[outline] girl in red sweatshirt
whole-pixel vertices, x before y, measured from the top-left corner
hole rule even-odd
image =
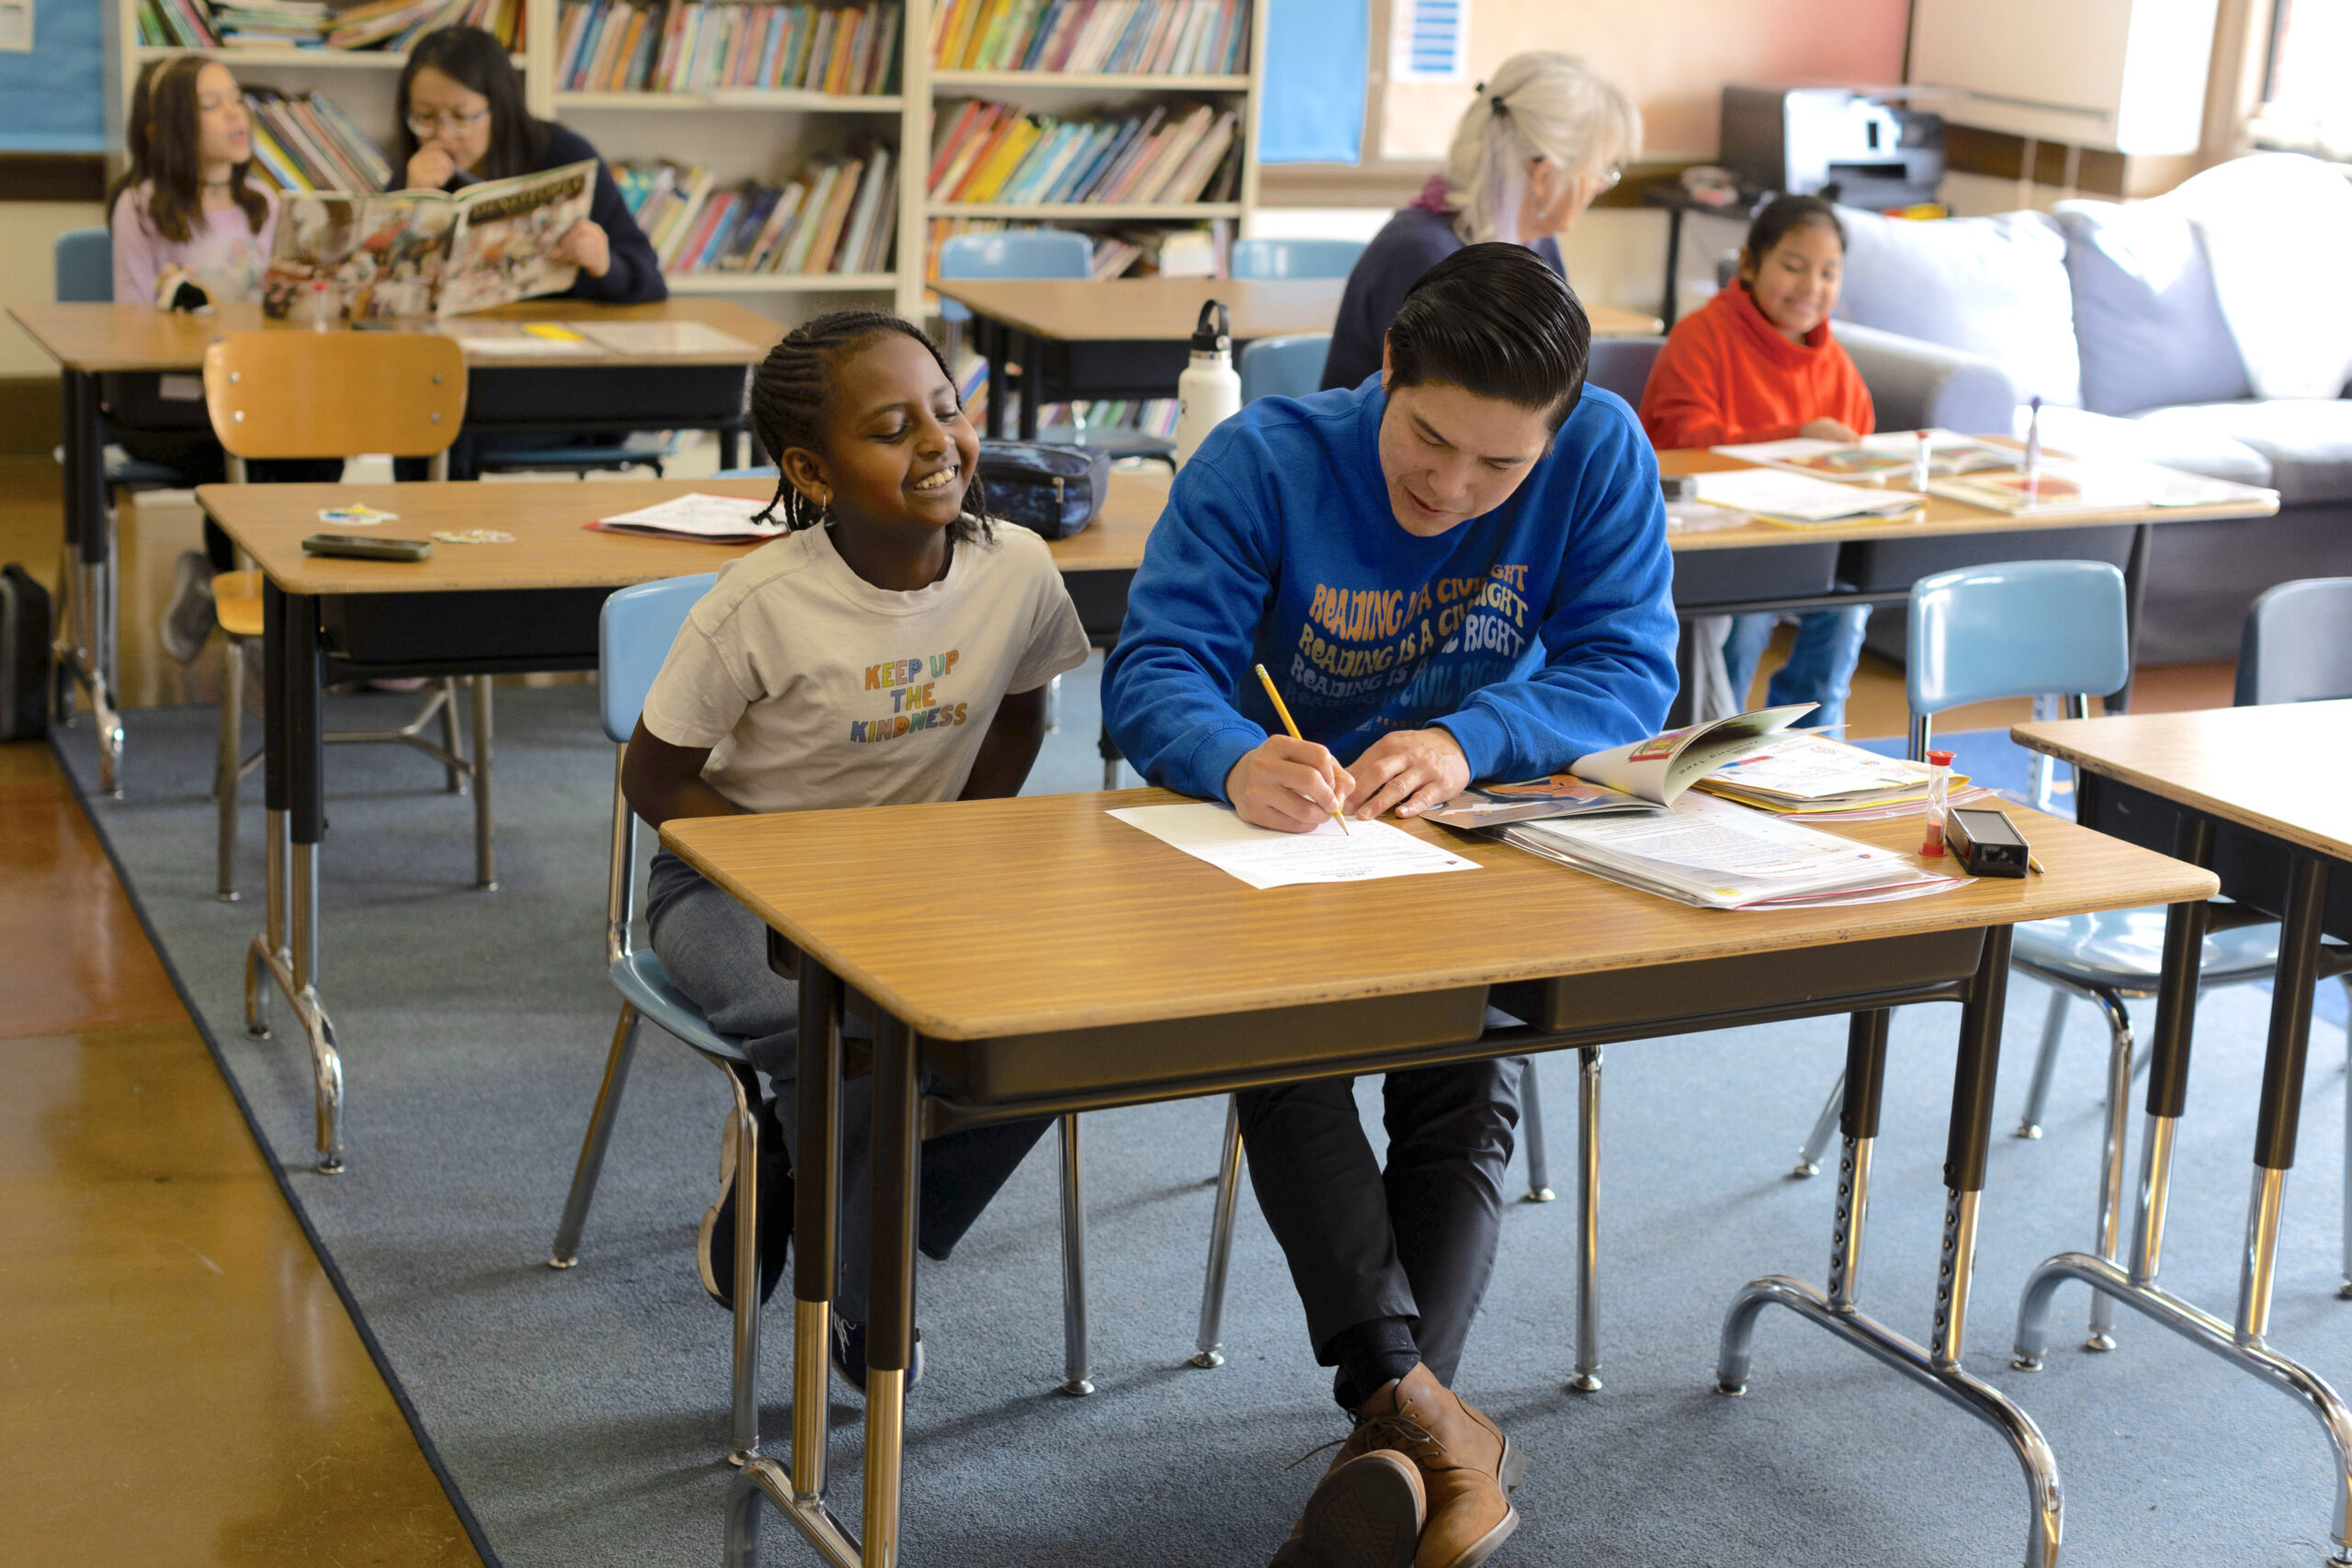
[[[1831,333],[1829,319],[1840,288],[1845,235],[1832,205],[1817,197],[1783,196],[1766,206],[1754,220],[1741,254],[1739,277],[1699,311],[1677,323],[1651,372],[1639,412],[1645,432],[1659,450],[1768,441],[1800,436],[1851,443],[1875,428],[1871,397],[1851,360]],[[1770,683],[1770,705],[1811,701],[1821,705],[1802,723],[1829,729],[1840,725],[1868,615],[1867,607],[1811,612],[1803,617],[1790,660]],[[1736,617],[1724,650],[1730,688],[1742,704],[1777,616],[1760,614]]]

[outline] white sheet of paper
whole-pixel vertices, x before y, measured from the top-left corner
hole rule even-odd
[[[605,525],[654,530],[688,536],[722,538],[775,536],[786,531],[783,524],[755,525],[750,520],[767,505],[763,501],[696,492],[598,520]]]
[[[1757,468],[1698,474],[1698,499],[1717,505],[1771,517],[1806,522],[1826,522],[1856,515],[1898,513],[1923,503],[1927,497],[1910,491],[1834,482],[1770,468]]]
[[[1110,815],[1260,889],[1304,884],[1366,881],[1390,877],[1479,869],[1477,863],[1383,821],[1350,821],[1346,832],[1329,819],[1309,833],[1295,834],[1261,829],[1243,823],[1232,809],[1211,802],[1113,809]]]

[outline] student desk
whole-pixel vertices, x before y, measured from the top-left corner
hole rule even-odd
[[[2129,527],[2133,530],[2124,570],[2129,646],[2135,649],[2152,531],[2160,523],[2272,515],[2278,509],[2277,492],[2237,485],[2238,498],[2205,506],[2127,508],[2051,518],[2024,517],[1937,497],[1904,517],[1800,527],[1760,522],[1701,533],[1674,532],[1676,609],[1685,626],[1677,660],[1682,682],[1668,724],[1690,722],[1687,700],[1698,653],[1688,632],[1688,622],[1702,616],[1905,604],[1917,563],[1902,558],[1917,546],[1958,539],[1980,540],[1993,560],[1995,536],[2013,534],[2041,535],[2046,547],[2059,533]],[[1657,454],[1662,475],[1687,475],[1756,466],[1704,449],[1676,449]],[[2129,685],[2106,698],[2110,711],[2121,711],[2128,703]],[[1862,580],[1862,587],[1839,579],[1848,572]]]
[[[970,309],[978,319],[977,345],[989,362],[987,433],[992,439],[1003,435],[1008,362],[1023,367],[1019,437],[1035,439],[1039,404],[1076,399],[1170,397],[1188,361],[1190,342],[1204,302],[1214,298],[1228,306],[1234,348],[1257,338],[1331,332],[1339,311],[1345,279],[1227,279],[1151,277],[1111,280],[932,280],[934,291]],[[1586,306],[1595,335],[1642,335],[1660,330],[1655,317],[1603,306]]]
[[[101,789],[116,794],[122,742],[118,700],[117,557],[104,470],[103,377],[130,373],[200,373],[206,345],[221,332],[256,329],[310,331],[308,324],[265,321],[257,304],[228,305],[198,316],[124,304],[71,303],[12,306],[15,321],[62,367],[67,569],[60,575],[74,609],[73,642],[60,642],[63,674],[86,689],[99,726]],[[525,433],[617,432],[651,426],[717,429],[729,464],[741,429],[744,370],[775,343],[779,324],[729,301],[689,299],[616,308],[576,299],[537,299],[480,313],[470,319],[700,322],[751,344],[750,354],[628,355],[596,353],[525,359],[481,356],[469,362],[468,428]],[[57,695],[61,718],[73,688],[62,681]]]
[[[328,681],[356,678],[595,669],[602,601],[616,587],[713,570],[756,548],[585,530],[585,522],[695,491],[767,498],[774,481],[737,480],[402,484],[392,488],[301,484],[200,486],[198,502],[265,572],[264,706],[266,876],[264,928],[246,959],[247,1028],[265,1034],[266,981],[284,992],[308,1039],[315,1071],[320,1169],[343,1167],[343,1073],[333,1022],[319,995],[318,846],[324,836],[322,691]],[[1094,604],[1089,635],[1100,643],[1115,635],[1125,586],[1165,493],[1150,478],[1114,474],[1104,517],[1080,536],[1051,546],[1080,604]],[[388,536],[425,537],[433,531],[488,527],[514,534],[512,544],[436,544],[428,560],[406,563],[307,556],[300,540],[322,528],[317,511],[363,497],[399,516],[378,530]]]
[[[662,840],[769,924],[772,961],[801,983],[793,1441],[788,1465],[757,1456],[757,1306],[748,1300],[737,1318],[736,1443],[748,1472],[730,1506],[729,1564],[753,1561],[763,1494],[836,1565],[896,1562],[921,1137],[1005,1119],[1160,1100],[1324,1076],[1502,1056],[1807,1016],[1850,1012],[1846,1141],[1826,1290],[1777,1276],[1743,1286],[1725,1316],[1716,1377],[1725,1393],[1745,1389],[1756,1315],[1779,1303],[1937,1392],[2001,1432],[2021,1461],[2031,1507],[2026,1562],[2054,1562],[2063,1514],[2054,1461],[2030,1416],[1960,1366],[2013,922],[2143,903],[2199,903],[2218,886],[2212,874],[2052,818],[2028,828],[2050,874],[1877,905],[1734,915],[1687,908],[1422,822],[1405,827],[1479,862],[1478,872],[1258,891],[1105,815],[1106,808],[1176,800],[1153,790],[671,822]],[[1855,1308],[1856,1285],[1891,1007],[1927,999],[1962,1004],[1948,1141],[1941,1271],[1924,1347]],[[837,1025],[845,991],[875,1009],[872,1260],[862,1544],[826,1507],[827,1346],[838,1156],[830,1122],[843,1069]],[[1855,839],[1916,848],[1917,818],[1849,827]],[[908,842],[957,874],[911,888],[900,871]],[[1075,916],[1086,941],[1041,943],[1035,932]],[[1487,1031],[1489,999],[1524,1024]]]
[[[2343,949],[2323,950],[2322,935],[2352,941],[2352,700],[2027,724],[2012,728],[2013,739],[2077,767],[2077,815],[2091,827],[2215,869],[2224,896],[2283,920],[2255,1145],[2253,1179],[2235,1319],[2225,1323],[2157,1283],[2175,1130],[2184,1111],[2196,987],[2194,967],[2175,958],[2200,952],[2209,913],[2203,903],[2175,903],[2168,915],[2157,1027],[2149,1070],[2143,1156],[2129,1267],[2081,1252],[2060,1253],[2037,1267],[2022,1293],[2014,1364],[2030,1371],[2043,1364],[2052,1298],[2060,1283],[2077,1279],[2294,1396],[2326,1429],[2334,1450],[2333,1564],[2352,1563],[2346,1516],[2352,1498],[2352,1410],[2325,1381],[2267,1343],[2284,1180],[2293,1163],[2315,981],[2346,964]],[[2352,1253],[2344,1293],[2352,1297]]]

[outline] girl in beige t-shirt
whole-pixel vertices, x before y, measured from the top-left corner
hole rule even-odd
[[[729,565],[689,616],[650,692],[622,768],[630,807],[656,828],[672,818],[1002,796],[1017,794],[1042,742],[1045,684],[1086,659],[1089,642],[1042,537],[988,519],[976,473],[978,443],[938,349],[911,323],[876,312],[835,312],[790,333],[754,374],[750,413],[763,448],[778,455],[780,478],[775,506],[793,531]],[[761,1109],[759,1209],[763,1297],[779,1278],[792,1212],[786,1145],[797,1059],[797,988],[769,970],[763,925],[729,897],[665,852],[655,856],[648,904],[654,948],[671,979],[771,1077],[776,1096]],[[925,1144],[920,1236],[925,1254],[943,1258],[1049,1123],[1040,1119],[953,1135]],[[842,1201],[833,1359],[852,1382],[863,1388],[870,1077],[846,1081],[842,1098]],[[732,1300],[735,1179],[731,1139],[723,1148],[719,1193],[704,1217],[697,1250],[705,1288],[725,1305]]]

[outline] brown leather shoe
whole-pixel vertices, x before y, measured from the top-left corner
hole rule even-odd
[[[1395,1451],[1363,1451],[1352,1433],[1310,1498],[1299,1522],[1272,1560],[1272,1568],[1411,1568],[1425,1519],[1425,1487],[1417,1466]]]
[[[1520,1518],[1507,1494],[1524,1467],[1516,1449],[1493,1422],[1441,1384],[1425,1365],[1418,1365],[1403,1379],[1384,1386],[1360,1409],[1357,1433],[1373,1450],[1394,1451],[1410,1459],[1420,1472],[1426,1494],[1426,1519],[1414,1560],[1415,1568],[1469,1568],[1488,1559],[1517,1529]]]

